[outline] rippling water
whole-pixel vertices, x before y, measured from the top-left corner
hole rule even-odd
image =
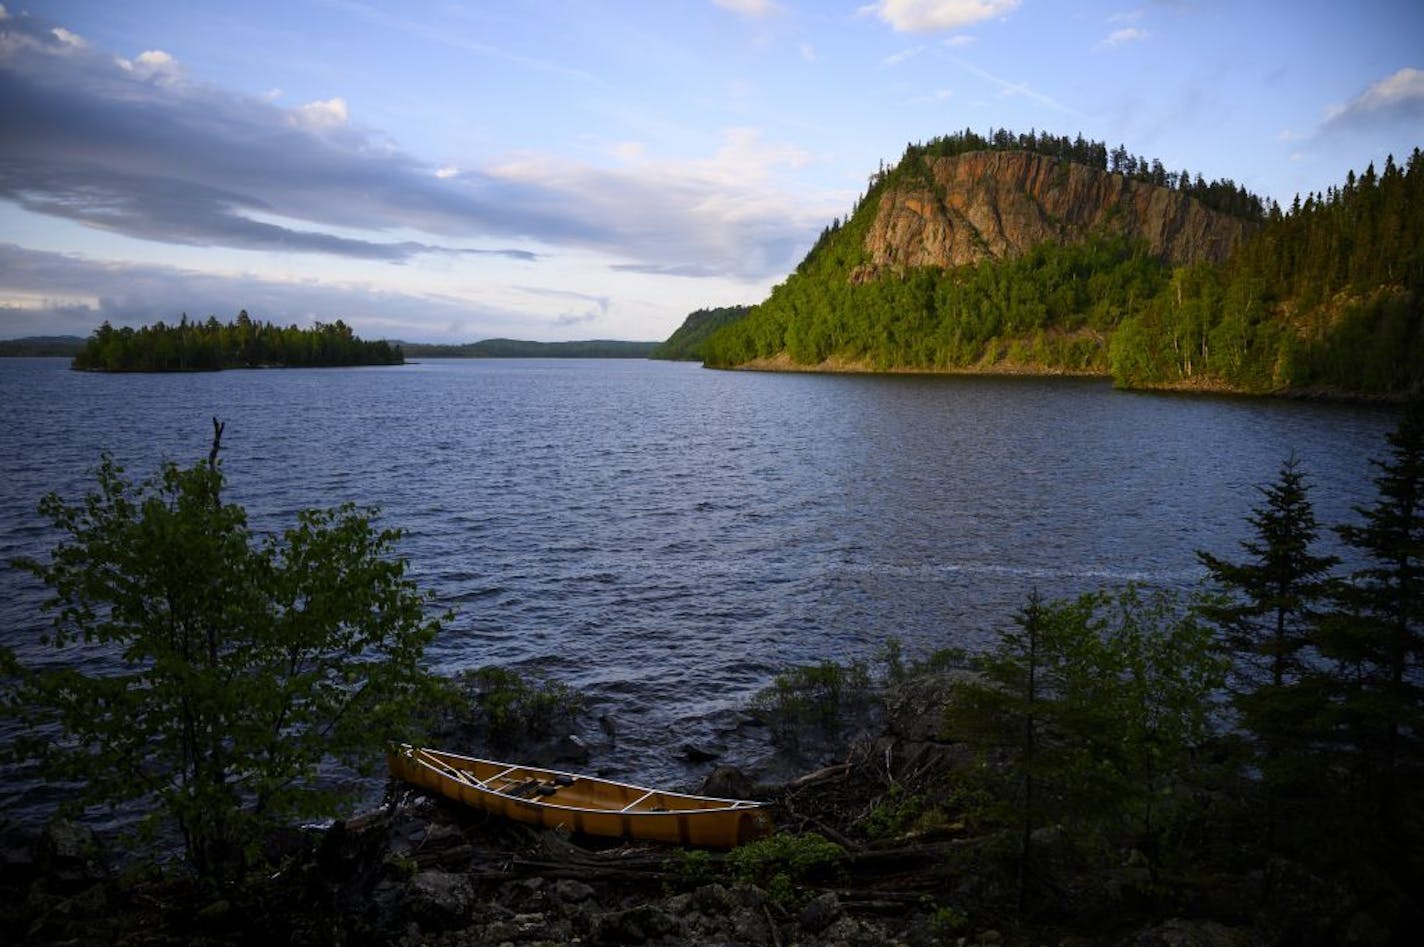
[[[1277,401],[1128,394],[1084,380],[714,373],[693,365],[637,361],[433,361],[404,367],[127,376],[72,373],[61,359],[0,359],[0,558],[43,554],[53,540],[34,511],[46,490],[77,497],[104,448],[135,474],[148,474],[165,458],[189,465],[205,456],[214,414],[225,420],[224,455],[231,498],[246,505],[256,527],[283,526],[295,510],[348,500],[381,506],[387,522],[404,528],[412,573],[458,614],[429,657],[444,672],[494,663],[537,669],[586,690],[595,709],[619,720],[619,746],[595,762],[638,778],[690,783],[704,770],[681,763],[676,752],[685,740],[718,741],[720,720],[791,663],[869,656],[890,635],[914,650],[990,642],[1034,587],[1053,597],[1131,580],[1184,586],[1198,579],[1195,549],[1234,554],[1256,492],[1293,450],[1310,473],[1321,523],[1341,522],[1371,494],[1367,458],[1381,456],[1393,415],[1376,408]],[[26,650],[44,626],[40,590],[24,574],[0,572],[0,640]]]

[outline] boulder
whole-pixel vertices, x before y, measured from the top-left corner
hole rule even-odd
[[[408,913],[424,930],[450,929],[460,926],[469,916],[474,898],[473,886],[465,875],[438,870],[422,871],[412,877],[407,887],[406,896]]]

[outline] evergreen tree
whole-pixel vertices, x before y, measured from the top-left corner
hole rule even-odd
[[[1380,474],[1374,479],[1379,495],[1372,505],[1355,508],[1363,522],[1337,528],[1341,537],[1368,560],[1339,591],[1339,611],[1327,625],[1322,650],[1336,665],[1330,681],[1337,693],[1336,732],[1354,751],[1357,781],[1352,787],[1381,832],[1381,841],[1406,824],[1410,808],[1418,809],[1417,791],[1424,762],[1424,397],[1416,396],[1406,409],[1396,430],[1386,437],[1391,450],[1388,459],[1371,461]]]
[[[1319,531],[1309,499],[1305,475],[1294,455],[1283,463],[1276,482],[1260,489],[1265,501],[1247,517],[1254,536],[1240,542],[1247,559],[1234,563],[1201,551],[1197,554],[1219,594],[1198,607],[1203,617],[1220,630],[1219,646],[1230,659],[1233,704],[1243,727],[1255,740],[1257,757],[1266,781],[1267,845],[1274,844],[1280,794],[1302,786],[1303,771],[1310,769],[1310,722],[1315,716],[1315,691],[1302,682],[1313,656],[1317,619],[1330,587],[1330,573],[1339,560],[1311,552]]]

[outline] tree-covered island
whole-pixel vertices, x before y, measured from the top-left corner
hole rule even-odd
[[[91,334],[71,363],[75,370],[111,372],[168,372],[213,371],[234,368],[291,367],[319,367],[404,364],[402,347],[383,341],[362,341],[340,318],[333,323],[318,322],[308,329],[253,320],[244,309],[232,323],[222,324],[213,316],[202,322],[190,321],[185,314],[174,326],[161,321],[135,329],[128,327],[115,328],[107,321]]]

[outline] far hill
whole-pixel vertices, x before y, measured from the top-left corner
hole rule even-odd
[[[1211,181],[1084,140],[996,132],[986,137],[967,132],[910,147],[896,167],[880,170],[848,219],[833,221],[792,275],[744,318],[714,333],[703,348],[710,366],[803,370],[1040,372],[1109,375],[1121,386],[1337,394],[1400,394],[1424,382],[1424,159],[1416,148],[1403,169],[1392,161],[1281,211],[1227,180]]]
[[[543,342],[506,339],[491,339],[477,342],[460,344],[433,344],[402,342],[398,343],[408,357],[449,358],[625,358],[638,359],[647,358],[660,343],[602,340],[559,342]]]
[[[657,359],[699,361],[704,359],[703,344],[715,331],[746,316],[751,307],[745,306],[731,306],[696,310],[689,314],[681,325],[668,339],[653,350],[650,357]]]
[[[33,336],[7,340],[0,340],[0,357],[73,357],[84,347],[84,339],[79,336]]]

